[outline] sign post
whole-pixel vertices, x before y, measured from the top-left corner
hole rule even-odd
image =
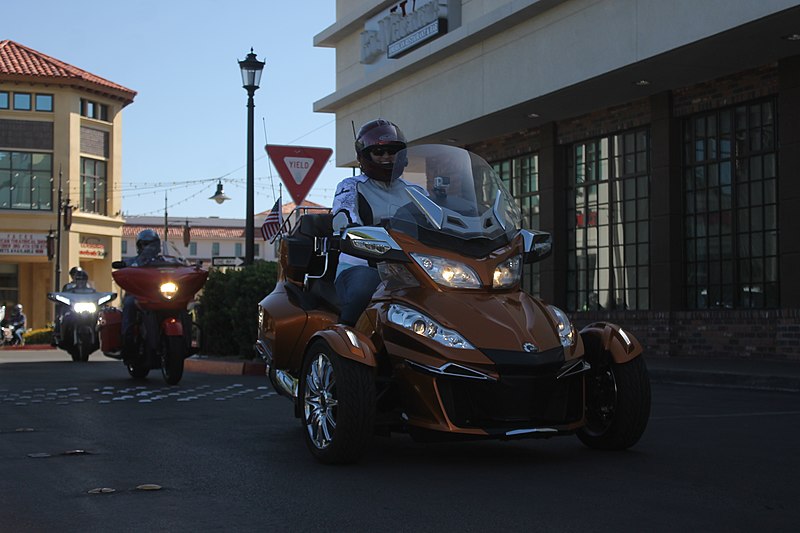
[[[273,164],[281,177],[295,204],[300,205],[307,195],[310,189],[331,157],[333,150],[329,148],[271,145],[266,145],[266,150]]]

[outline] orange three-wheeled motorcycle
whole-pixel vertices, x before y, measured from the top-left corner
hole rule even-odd
[[[564,312],[520,290],[522,266],[550,255],[550,234],[522,229],[519,209],[489,164],[475,154],[452,146],[422,145],[398,152],[394,173],[410,184],[404,204],[393,216],[374,225],[346,228],[339,237],[332,234],[330,214],[303,214],[280,241],[281,272],[275,290],[260,302],[258,350],[267,363],[268,374],[275,389],[293,400],[310,452],[325,464],[358,461],[374,433],[409,432],[415,439],[544,437],[575,433],[589,448],[624,449],[636,444],[646,427],[650,409],[650,385],[639,341],[615,324],[593,323],[578,333]],[[339,324],[334,282],[338,251],[366,259],[378,269],[383,281],[354,328]]]

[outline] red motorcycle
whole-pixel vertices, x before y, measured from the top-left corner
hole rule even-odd
[[[160,368],[164,379],[170,385],[176,385],[182,377],[185,358],[192,354],[192,322],[186,308],[207,280],[208,271],[197,265],[189,265],[181,259],[173,256],[164,256],[146,266],[130,267],[123,261],[115,261],[111,266],[118,269],[112,275],[117,284],[135,299],[137,313],[133,322],[134,334],[128,336],[129,345],[123,346],[124,339],[121,331],[122,311],[115,308],[105,309],[100,318],[101,351],[107,356],[123,360],[131,376],[138,379],[146,377],[150,370]]]

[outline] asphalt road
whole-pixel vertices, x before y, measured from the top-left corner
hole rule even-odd
[[[300,424],[292,417],[289,401],[273,392],[262,377],[186,374],[179,387],[167,387],[156,373],[144,383],[133,382],[120,362],[75,363],[58,361],[0,364],[0,531],[499,531],[796,531],[800,518],[798,479],[800,472],[800,394],[654,385],[651,423],[639,444],[627,452],[610,453],[588,450],[574,437],[524,441],[418,445],[406,437],[376,438],[366,458],[356,466],[333,467],[316,464],[304,446]],[[161,490],[136,489],[145,484],[159,485]],[[89,494],[99,488],[115,489],[110,493]]]

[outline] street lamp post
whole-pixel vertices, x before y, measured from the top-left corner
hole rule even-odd
[[[252,49],[245,59],[239,62],[242,77],[243,87],[248,92],[247,161],[246,203],[245,252],[245,265],[252,265],[254,258],[254,97],[254,93],[258,89],[262,71],[265,63],[256,59],[256,55]]]

